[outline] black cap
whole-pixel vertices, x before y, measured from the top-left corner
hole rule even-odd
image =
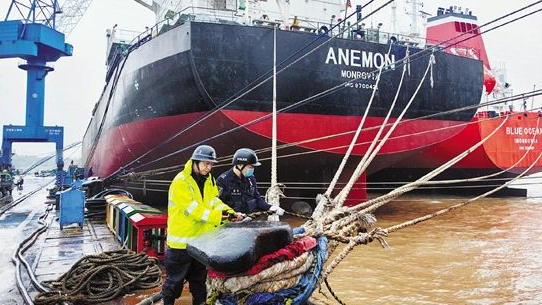
[[[236,151],[233,157],[233,165],[244,164],[249,164],[255,166],[260,166],[261,164],[258,160],[258,158],[256,154],[252,149],[246,148],[241,148]]]

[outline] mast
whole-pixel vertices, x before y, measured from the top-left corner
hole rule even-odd
[[[285,0],[276,0],[276,2],[280,11],[281,17],[283,21],[282,23],[284,27],[282,28],[286,29],[289,29],[289,3],[285,2],[283,1]]]
[[[417,0],[406,0],[408,1],[406,2],[411,4],[411,11],[406,14],[411,15],[411,35],[414,36],[419,36],[418,27],[418,25],[419,5],[423,5],[423,3],[422,3]]]
[[[392,33],[397,33],[397,2],[395,1],[393,1],[391,5],[392,13],[391,19],[392,27]]]

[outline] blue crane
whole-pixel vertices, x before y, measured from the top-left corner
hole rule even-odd
[[[92,0],[66,0],[62,9],[59,5],[58,0],[12,0],[4,21],[0,21],[0,58],[20,58],[26,61],[18,67],[27,72],[26,117],[25,125],[3,125],[3,131],[2,148],[0,160],[0,168],[11,170],[12,144],[16,142],[54,142],[56,146],[56,162],[59,173],[63,168],[63,142],[64,128],[60,126],[44,126],[44,108],[45,76],[54,70],[48,63],[55,62],[63,56],[72,56],[73,46],[65,42],[65,34],[56,29],[61,28],[67,32],[71,31]],[[63,8],[67,14],[61,15]],[[57,14],[61,22],[57,22]]]

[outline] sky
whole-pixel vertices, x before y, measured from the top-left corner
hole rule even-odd
[[[62,58],[51,65],[56,69],[48,75],[46,80],[45,107],[45,125],[57,125],[65,127],[65,144],[72,143],[82,139],[91,116],[91,112],[102,91],[105,81],[106,30],[116,24],[122,29],[141,31],[155,23],[155,18],[153,13],[132,0],[94,0],[77,26],[67,38],[67,42],[74,46],[73,56]],[[538,88],[542,88],[542,61],[539,56],[542,52],[542,12],[487,34],[484,38],[490,62],[505,62],[509,82],[516,93],[532,90],[534,85]],[[25,116],[26,74],[17,67],[22,59],[1,59],[0,64],[0,125],[11,124],[24,124]],[[511,1],[468,1],[464,0],[444,1],[426,1],[420,9],[434,15],[438,7],[446,7],[453,5],[470,8],[482,24],[506,13],[533,2],[521,0]],[[54,144],[14,144],[13,151],[18,154],[41,155],[54,149]],[[389,9],[371,18],[366,24],[383,22],[383,31],[390,30]],[[0,19],[5,17],[10,0],[0,0]],[[408,21],[402,14],[400,6],[398,12],[399,26],[406,25]],[[380,6],[383,0],[378,0],[364,11],[368,12]],[[353,5],[365,3],[366,1],[352,0]],[[541,98],[537,98],[536,104],[542,104]]]

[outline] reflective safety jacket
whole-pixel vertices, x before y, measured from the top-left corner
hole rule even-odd
[[[192,176],[192,159],[185,164],[184,170],[178,173],[172,182],[169,189],[168,212],[168,221],[167,244],[170,248],[179,249],[185,249],[187,244],[194,238],[215,228],[221,224],[223,210],[234,213],[232,209],[223,203],[218,197],[218,190],[215,180],[210,173],[205,182],[203,192],[203,198],[196,182]]]

